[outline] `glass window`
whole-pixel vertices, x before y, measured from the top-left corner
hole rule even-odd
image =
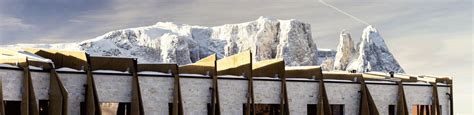
[[[389,105],[389,106],[388,110],[389,108],[388,113],[390,115],[396,115],[396,106],[394,105]]]
[[[257,115],[280,115],[281,111],[280,106],[280,104],[255,104],[255,110],[256,108],[255,113]],[[243,114],[245,115],[245,114],[247,111],[247,105],[245,104],[243,104]]]
[[[48,115],[49,104],[49,100],[39,100],[39,104],[38,102],[39,106],[39,115]]]
[[[433,105],[413,105],[412,108],[412,115],[436,115],[432,113],[431,112],[431,106]],[[440,112],[442,109],[441,107],[442,107],[440,104]]]
[[[331,111],[332,115],[344,115],[344,105],[342,104],[330,104],[331,108]],[[307,107],[307,115],[317,115],[317,104],[308,104]]]
[[[21,101],[4,101],[5,109],[5,114],[8,115],[20,115],[21,113]]]

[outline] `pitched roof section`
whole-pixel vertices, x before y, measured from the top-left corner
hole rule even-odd
[[[128,58],[110,57],[90,57],[90,61],[91,69],[94,70],[112,70],[125,72],[126,71],[133,71],[130,69],[134,69],[131,67],[134,67],[134,58]]]
[[[252,58],[251,53],[250,51],[246,51],[227,57],[223,58],[217,61],[217,74],[220,75],[235,75],[240,76],[245,74],[245,76],[250,76],[252,71]]]
[[[285,70],[285,76],[288,78],[307,78],[311,79],[312,78],[316,78],[321,79],[323,76],[322,70],[320,66],[300,66],[298,67],[286,67]]]
[[[285,64],[283,59],[269,59],[271,60],[266,60],[258,62],[252,64],[252,76],[255,77],[283,77],[285,74]],[[278,76],[275,76],[276,75]]]
[[[191,64],[185,65],[179,67],[179,72],[182,73],[195,74],[208,75],[215,75],[215,71],[216,61],[217,59],[216,54],[213,54],[196,62]]]
[[[55,50],[47,49],[29,48],[24,48],[23,50],[40,56],[46,58],[50,59],[54,62],[55,68],[67,67],[79,70],[83,70],[88,65],[87,60],[87,55],[85,52],[79,51],[73,51]]]

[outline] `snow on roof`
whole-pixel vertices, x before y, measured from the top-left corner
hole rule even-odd
[[[54,63],[49,59],[45,58],[35,54],[29,53],[31,52],[21,51],[16,51],[21,55],[25,56],[29,59],[27,60],[31,60],[38,61],[48,63]]]
[[[298,70],[307,69],[311,69],[320,68],[320,66],[289,66],[284,68],[286,69],[284,70]]]

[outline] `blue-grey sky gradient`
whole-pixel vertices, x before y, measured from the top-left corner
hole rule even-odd
[[[315,0],[136,0],[5,0],[0,0],[0,45],[23,43],[52,43],[75,42],[93,38],[109,31],[127,28],[151,25],[159,21],[169,21],[191,25],[214,26],[231,23],[237,23],[255,20],[260,16],[266,16],[281,19],[296,19],[311,24],[314,39],[320,48],[330,48],[334,49],[337,45],[340,31],[344,29],[351,33],[353,38],[358,41],[365,25],[322,4]],[[404,69],[409,73],[416,74],[429,74],[454,76],[456,112],[460,114],[473,114],[473,70],[473,25],[473,0],[324,0],[328,3],[355,16],[372,25],[380,31],[391,51]]]

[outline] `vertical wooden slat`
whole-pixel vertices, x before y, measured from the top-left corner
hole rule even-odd
[[[33,87],[31,75],[30,70],[29,72],[28,62],[26,62],[26,65],[21,67],[23,70],[24,74],[23,78],[22,95],[22,100],[21,105],[22,115],[37,115],[39,114],[39,110],[38,101],[36,98]]]
[[[407,106],[406,99],[404,91],[403,83],[400,81],[396,83],[398,84],[398,93],[397,108],[397,115],[408,115],[408,110]]]
[[[63,113],[63,96],[61,91],[60,88],[57,74],[54,69],[51,69],[50,72],[50,89],[49,102],[50,100],[49,109],[49,115],[62,115]],[[66,103],[65,105],[67,105]]]
[[[29,74],[29,69],[26,65],[26,67],[22,67],[23,71],[22,89],[22,93],[21,110],[21,114],[24,115],[29,115],[29,110],[30,112],[29,105],[29,89],[28,80],[29,82],[28,78],[30,77],[28,77],[30,73]]]
[[[321,77],[319,84],[318,102],[317,107],[318,107],[317,109],[317,113],[320,115],[332,115],[332,113],[330,105],[328,101],[328,99],[325,86],[324,81],[323,77],[322,79]]]
[[[86,103],[87,110],[87,115],[102,115],[99,101],[95,84],[94,78],[92,72],[92,66],[90,60],[90,56],[86,54],[88,66],[85,69],[85,71],[87,75],[87,80],[86,97],[85,99]]]
[[[132,95],[131,110],[131,114],[136,115],[142,115],[144,114],[143,105],[140,88],[139,83],[139,81],[137,71],[137,60],[135,59],[133,59],[133,67],[131,72],[132,74]]]
[[[288,96],[287,91],[286,78],[283,73],[281,77],[280,76],[281,80],[281,100],[280,105],[281,111],[282,109],[281,115],[290,115],[289,108]],[[283,72],[285,71],[283,70],[282,70]]]
[[[422,104],[420,108],[419,106],[419,111],[418,115],[424,115],[425,114],[424,110],[425,112],[425,109],[423,105]]]
[[[178,67],[177,65],[173,65],[176,67],[173,67],[172,74],[174,77],[174,83],[173,100],[173,104],[172,114],[175,115],[183,115],[183,108],[182,101],[181,90],[179,74]]]
[[[3,96],[3,79],[1,79],[0,82],[0,102],[1,100],[0,105],[0,115],[5,115],[5,104]]]
[[[32,73],[28,70],[30,69],[26,69],[28,72],[27,80],[28,90],[29,111],[30,109],[29,114],[30,115],[39,115],[39,110],[38,101],[36,97],[33,84],[31,74]]]
[[[433,115],[440,115],[441,113],[439,101],[438,94],[438,90],[436,82],[435,83],[431,83],[432,87],[432,102],[431,109],[430,113]]]
[[[178,74],[177,82],[178,90],[177,88],[178,92],[178,96],[179,100],[178,106],[179,104],[178,108],[179,106],[179,115],[183,115],[184,113],[183,103],[181,89],[181,85],[179,76]],[[178,71],[177,73],[179,73]]]
[[[358,79],[361,85],[361,89],[360,94],[361,92],[361,97],[359,109],[359,115],[379,115],[379,114],[373,99],[371,95],[369,90],[368,89],[366,83],[365,85],[365,80],[361,77],[358,78]]]
[[[248,89],[247,104],[247,108],[248,112],[247,113],[251,115],[255,115],[256,110],[254,96],[253,83],[252,62],[252,54],[253,53],[249,52],[250,68],[247,69],[251,69],[247,72],[249,73],[244,73],[244,76],[248,78]]]
[[[177,75],[173,73],[174,78],[173,91],[173,100],[172,107],[173,105],[172,110],[172,115],[178,115],[179,113],[179,107],[178,109],[179,104],[179,100],[178,96],[179,94],[177,88],[178,90],[178,88],[177,84],[178,86],[177,78],[178,80],[178,75]]]
[[[453,83],[451,83],[450,85],[449,83],[450,95],[450,115],[454,115],[453,112],[454,114],[453,109],[454,111],[453,105],[454,107],[453,103],[454,99],[453,88]]]
[[[250,75],[247,76],[248,82],[247,97],[247,115],[254,115],[255,113],[256,108],[255,108],[254,104],[254,100],[253,85],[253,77]]]
[[[218,84],[217,67],[217,62],[216,60],[212,61],[214,62],[214,71],[211,77],[212,77],[212,95],[211,104],[212,108],[211,112],[212,110],[212,115],[218,115],[222,114],[220,112],[220,105],[218,89],[220,88],[218,88]]]
[[[62,110],[63,108],[62,113],[62,115],[67,115],[69,114],[68,103],[69,105],[68,101],[69,102],[68,100],[69,98],[67,89],[65,87],[62,82],[59,78],[60,77],[56,77],[59,84],[59,87],[62,94],[63,99]]]
[[[255,102],[254,89],[253,78],[253,74],[252,70],[253,70],[252,66],[249,68],[250,73],[249,75],[251,76],[249,76],[251,79],[251,83],[250,81],[251,87],[250,86],[251,92],[251,105],[253,110],[252,115],[255,115],[256,113],[256,107]],[[253,62],[252,52],[251,51],[249,57],[250,61],[250,65],[252,65]]]

